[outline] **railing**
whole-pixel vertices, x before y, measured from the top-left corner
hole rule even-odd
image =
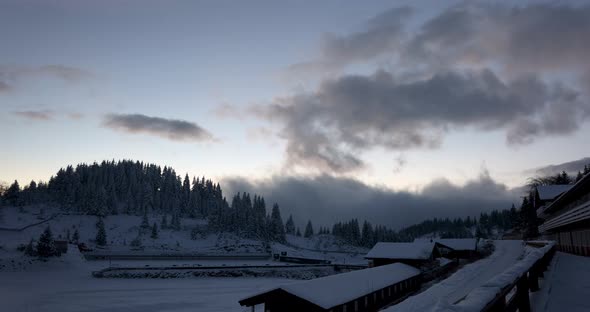
[[[556,250],[554,242],[549,242],[543,247],[534,250],[529,253],[521,260],[498,276],[490,280],[483,285],[473,290],[464,298],[450,307],[448,306],[435,307],[434,311],[453,311],[455,306],[458,310],[480,311],[487,312],[497,311],[520,312],[527,312],[531,311],[529,297],[529,289],[532,293],[540,289],[538,279],[543,276]]]
[[[590,218],[590,201],[588,201],[574,208],[564,212],[559,215],[547,220],[541,225],[539,227],[539,231],[544,232],[576,222],[586,220]]]

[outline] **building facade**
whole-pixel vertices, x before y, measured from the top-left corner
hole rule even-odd
[[[558,251],[565,252],[585,256],[590,256],[590,174],[588,174],[579,181],[568,190],[564,192],[550,204],[537,211],[538,216],[543,219],[543,223],[539,227],[542,238],[549,239],[556,241]]]

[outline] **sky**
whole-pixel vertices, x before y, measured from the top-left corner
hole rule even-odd
[[[280,200],[295,202],[301,193],[291,189],[292,183],[335,190],[324,206],[343,206],[332,198],[347,190],[338,187],[354,185],[353,190],[367,189],[357,196],[374,199],[386,193],[384,203],[355,202],[348,209],[353,217],[362,205],[399,206],[389,195],[422,196],[442,185],[456,191],[476,193],[481,200],[491,188],[503,190],[493,200],[515,198],[511,190],[523,185],[527,178],[546,167],[582,159],[588,155],[590,71],[590,1],[463,2],[459,1],[73,1],[0,0],[0,131],[4,134],[0,151],[0,181],[48,180],[61,166],[113,159],[131,159],[175,167],[178,172],[221,180],[230,191],[257,191]]]

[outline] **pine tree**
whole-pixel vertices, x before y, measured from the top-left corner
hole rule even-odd
[[[301,237],[302,236],[301,232],[299,228],[297,228],[296,235],[297,237]]]
[[[100,246],[106,246],[107,242],[107,238],[106,234],[105,225],[102,218],[99,218],[99,220],[96,225],[97,227],[97,232],[95,240],[97,245]]]
[[[311,221],[312,220],[309,220],[306,226],[305,232],[304,235],[305,238],[308,238],[314,235],[314,232],[313,227]]]
[[[7,204],[10,205],[16,206],[20,205],[21,202],[20,197],[20,192],[21,190],[19,184],[17,180],[16,179],[5,192],[4,191],[3,197]]]
[[[153,226],[152,227],[151,236],[149,236],[153,239],[157,239],[158,237],[158,230],[157,223],[154,222]]]
[[[271,239],[278,242],[286,242],[285,231],[278,204],[275,203],[272,210],[271,215]]]
[[[33,239],[31,239],[29,243],[26,247],[24,253],[28,256],[34,256],[36,255],[36,251],[35,251]]]
[[[150,228],[149,222],[148,218],[147,213],[144,213],[142,219],[141,225],[139,226],[143,229],[147,229]]]
[[[142,245],[142,241],[140,236],[138,233],[138,236],[131,241],[130,244],[131,247],[141,247]]]
[[[171,224],[171,228],[176,231],[179,231],[181,228],[181,221],[179,216],[177,215],[179,214],[174,214],[172,217]]]
[[[39,239],[36,247],[37,251],[37,255],[40,257],[50,257],[58,255],[55,245],[50,227],[48,226],[41,235]]]
[[[161,229],[165,229],[168,228],[168,223],[167,216],[165,213],[162,217],[161,224]]]
[[[362,231],[361,244],[366,247],[371,247],[375,244],[374,239],[374,234],[372,226],[369,222],[365,221],[364,220]]]
[[[79,233],[77,228],[76,228],[73,234],[72,238],[73,242],[76,242],[76,244],[79,240]]]

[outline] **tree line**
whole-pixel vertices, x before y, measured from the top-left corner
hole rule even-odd
[[[232,232],[248,237],[284,242],[286,233],[278,205],[274,204],[271,213],[267,215],[265,199],[261,196],[239,193],[233,196],[231,206],[226,200],[219,184],[203,177],[190,179],[187,173],[182,179],[172,168],[128,160],[122,160],[72,166],[60,169],[47,183],[32,181],[22,188],[16,180],[0,194],[4,205],[21,206],[41,204],[56,205],[67,212],[94,215],[101,217],[120,214],[144,216],[150,214],[171,215],[171,228],[180,229],[180,218],[207,218],[212,230]]]
[[[441,219],[435,218],[426,220],[417,224],[406,227],[397,231],[382,225],[374,225],[367,221],[364,221],[361,226],[358,219],[353,219],[347,222],[339,222],[334,224],[331,232],[333,235],[342,239],[346,242],[353,245],[367,247],[372,247],[378,242],[410,242],[425,235],[435,235],[441,238],[468,238],[477,237],[486,238],[492,235],[494,230],[506,230],[511,229],[519,225],[521,219],[520,213],[513,205],[512,208],[503,210],[495,210],[488,213],[481,213],[479,219],[470,217],[450,219],[449,218]]]
[[[295,225],[291,215],[284,224],[278,204],[275,203],[268,215],[264,197],[247,193],[236,193],[229,204],[223,195],[220,185],[204,177],[191,179],[186,174],[183,179],[171,168],[127,160],[71,166],[61,169],[46,183],[32,181],[22,189],[17,181],[0,190],[0,203],[16,206],[40,204],[55,204],[69,212],[94,215],[101,217],[118,214],[139,215],[147,222],[147,214],[162,214],[161,229],[181,230],[180,217],[207,218],[209,222],[209,230],[216,232],[232,232],[247,238],[285,242],[287,234],[308,237],[316,235],[311,219],[307,223],[302,236],[301,229]],[[539,222],[533,205],[534,187],[541,185],[564,184],[574,183],[590,172],[588,165],[572,179],[565,171],[552,176],[529,178],[530,193],[524,197],[519,210],[513,205],[510,209],[500,210],[480,214],[479,218],[430,219],[397,231],[365,221],[361,225],[357,219],[335,223],[330,227],[320,227],[317,234],[331,234],[353,245],[370,247],[380,241],[404,242],[432,233],[444,238],[490,237],[494,230],[518,229],[527,237],[536,237]],[[146,224],[141,228],[151,228],[153,238],[158,236],[158,226]],[[169,224],[167,215],[171,216]]]

